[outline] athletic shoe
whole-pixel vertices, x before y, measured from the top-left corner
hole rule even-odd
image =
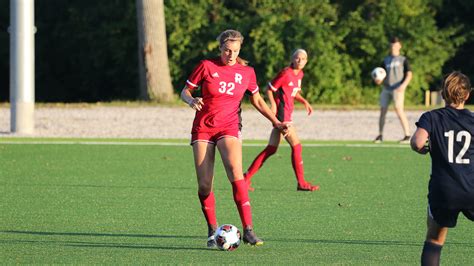
[[[383,136],[382,135],[378,135],[373,142],[377,144],[384,142],[383,141]]]
[[[260,246],[264,244],[263,240],[262,240],[256,236],[255,231],[254,233],[253,229],[246,229],[244,230],[243,241],[246,245],[247,244],[254,246]]]
[[[297,191],[316,191],[320,189],[320,186],[318,185],[312,185],[312,184],[308,182],[304,184],[298,184],[297,189]]]
[[[398,142],[400,143],[398,144],[408,144],[410,141],[411,136],[406,136]]]
[[[210,248],[211,249],[216,247],[215,235],[215,231],[210,231],[208,235],[209,235],[208,239],[207,240],[207,248]]]

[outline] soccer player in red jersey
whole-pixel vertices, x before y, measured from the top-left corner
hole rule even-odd
[[[268,85],[267,95],[271,103],[271,109],[280,122],[291,125],[295,99],[305,105],[308,115],[312,114],[313,110],[311,106],[300,94],[301,88],[301,82],[304,74],[303,69],[307,62],[307,52],[302,49],[298,49],[293,53],[290,66],[283,69]],[[319,186],[305,181],[302,154],[302,147],[294,127],[289,127],[289,134],[285,136],[286,141],[290,144],[292,151],[291,159],[293,168],[297,179],[297,191],[312,191],[319,190]],[[265,161],[265,160],[276,152],[281,139],[281,134],[279,130],[273,129],[271,133],[268,145],[255,159],[244,175],[245,179],[248,184],[249,190],[255,190],[250,186],[253,175],[258,171]]]
[[[219,58],[202,60],[195,68],[188,79],[181,93],[181,99],[196,111],[191,134],[191,144],[193,148],[194,159],[198,183],[198,194],[208,227],[208,240],[206,245],[210,248],[215,247],[214,233],[218,226],[215,211],[215,200],[213,190],[214,167],[216,146],[219,151],[229,180],[232,184],[234,200],[238,209],[244,230],[243,242],[253,245],[262,245],[263,241],[257,237],[253,230],[252,217],[247,185],[243,177],[242,168],[241,126],[240,105],[244,94],[250,95],[250,100],[253,106],[269,120],[282,134],[288,134],[286,125],[277,120],[259,93],[259,89],[256,80],[254,69],[246,65],[245,61],[238,57],[243,39],[240,32],[233,30],[226,30],[219,35],[218,39],[221,53]],[[201,87],[202,97],[193,97],[192,92],[199,88]]]

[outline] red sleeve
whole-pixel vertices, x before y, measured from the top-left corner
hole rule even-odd
[[[268,87],[273,91],[277,91],[282,85],[284,82],[285,76],[286,71],[284,70],[283,70],[278,73],[278,74],[272,81],[268,83]]]
[[[256,76],[255,72],[253,68],[251,68],[250,75],[249,80],[250,78],[249,84],[247,90],[249,92],[253,95],[259,91],[259,88],[257,83]]]
[[[204,60],[203,60],[199,62],[199,63],[188,78],[186,82],[186,85],[189,89],[194,90],[198,88],[202,83],[202,82],[205,78],[207,73],[205,65]]]

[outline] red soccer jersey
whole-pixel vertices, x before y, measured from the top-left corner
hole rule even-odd
[[[252,94],[258,93],[259,88],[256,81],[256,77],[253,67],[245,66],[237,63],[231,66],[224,65],[220,58],[201,60],[186,82],[189,89],[197,89],[200,85],[202,92],[202,96],[204,105],[202,110],[196,112],[195,118],[193,124],[192,133],[199,132],[212,132],[217,130],[237,128],[240,129],[241,125],[240,108],[240,104],[245,92],[247,91]]]
[[[277,112],[276,117],[282,122],[292,122],[292,115],[294,108],[294,99],[296,95],[301,89],[301,84],[304,74],[301,69],[298,74],[294,74],[292,67],[287,67],[280,71],[279,73],[272,81],[268,83],[269,88],[274,92],[275,96],[275,100],[277,107]]]

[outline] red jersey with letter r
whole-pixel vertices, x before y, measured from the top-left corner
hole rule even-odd
[[[259,89],[256,80],[255,70],[251,67],[242,65],[237,63],[231,66],[223,64],[220,58],[201,60],[187,80],[186,84],[189,89],[194,90],[200,87],[202,91],[203,107],[202,111],[196,111],[195,118],[193,124],[192,133],[201,132],[213,132],[225,129],[241,129],[240,107],[241,101],[246,91],[251,94],[257,93]]]
[[[287,67],[280,71],[279,73],[272,81],[268,83],[268,87],[274,92],[275,97],[274,97],[277,107],[277,112],[276,116],[279,121],[284,122],[292,122],[292,115],[294,108],[294,99],[297,94],[301,89],[301,82],[304,75],[303,71],[301,69],[298,74],[294,74],[292,67]]]

